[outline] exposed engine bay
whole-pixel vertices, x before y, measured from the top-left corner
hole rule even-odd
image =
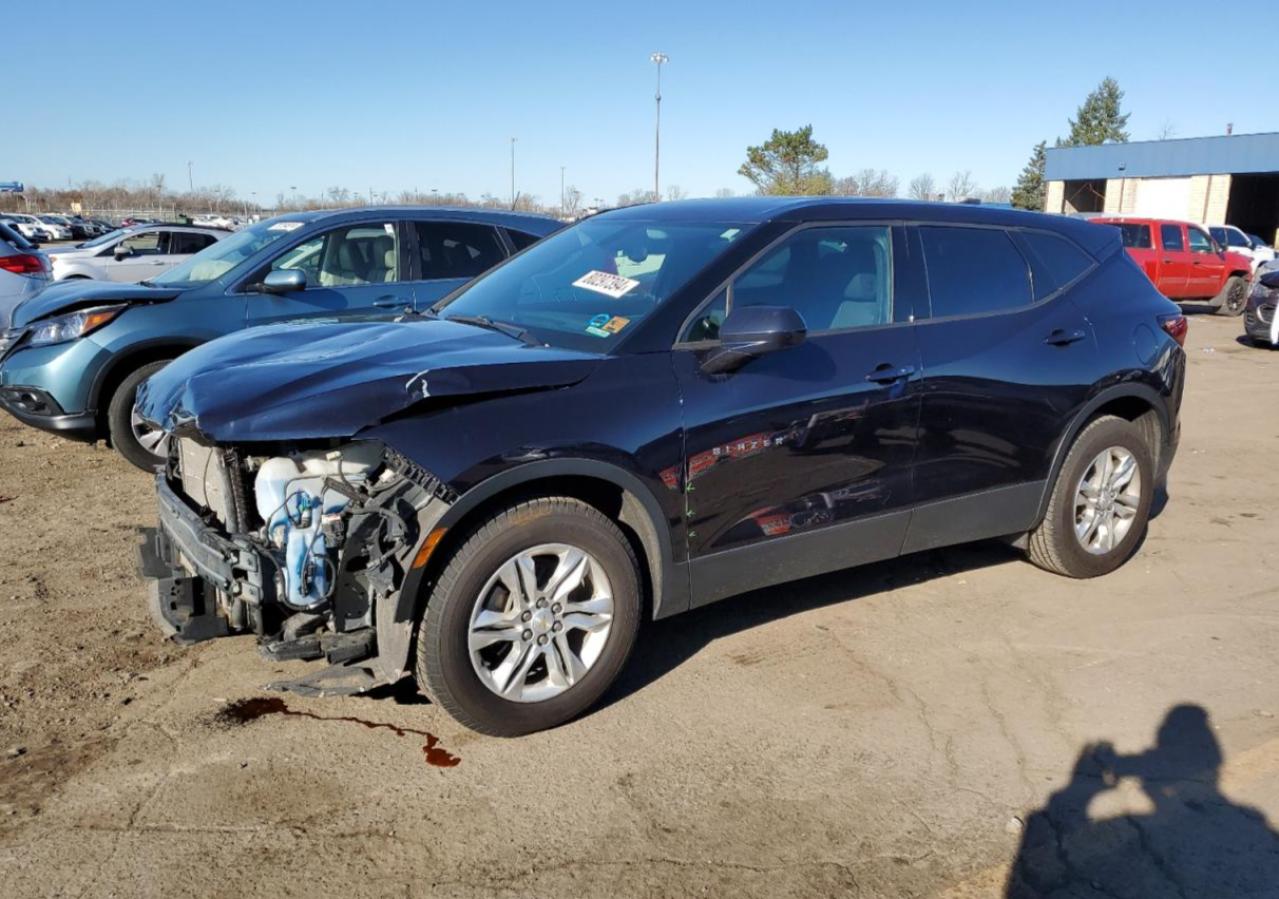
[[[300,680],[269,686],[315,693],[357,692],[401,678],[407,670],[417,572],[434,542],[424,540],[455,498],[448,487],[414,463],[375,441],[353,441],[329,446],[237,448],[210,445],[187,436],[171,437],[167,467],[158,474],[159,528],[146,530],[140,551],[142,571],[151,585],[150,607],[154,618],[176,642],[191,643],[235,633],[255,632],[264,655],[274,659],[326,659],[331,667]]]

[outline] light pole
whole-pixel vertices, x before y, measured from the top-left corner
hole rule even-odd
[[[655,138],[654,201],[660,201],[660,115],[661,93],[661,73],[662,65],[669,61],[669,57],[661,52],[655,52],[650,55],[650,60],[657,65],[657,85],[655,97],[656,103]]]
[[[561,175],[560,194],[561,218],[563,218],[565,214],[565,166],[561,165]]]
[[[194,193],[193,182],[193,176],[192,172],[193,162],[189,161],[187,162],[188,172],[189,192]]]
[[[510,169],[511,191],[511,209],[514,210],[516,205],[515,176],[515,146],[517,138],[513,136],[510,138],[511,152]]]

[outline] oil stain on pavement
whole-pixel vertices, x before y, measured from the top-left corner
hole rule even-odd
[[[247,697],[229,703],[214,716],[221,723],[229,725],[243,725],[269,715],[277,715],[310,719],[320,721],[338,721],[354,723],[371,730],[388,729],[401,738],[410,734],[426,738],[426,744],[422,747],[427,765],[445,768],[456,767],[462,760],[439,746],[439,739],[431,733],[384,722],[377,722],[351,716],[323,716],[307,711],[290,709],[281,697]]]

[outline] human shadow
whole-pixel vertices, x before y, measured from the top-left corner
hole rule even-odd
[[[1070,782],[1027,819],[1021,844],[1006,887],[1006,899],[1133,899],[1149,897],[1279,897],[1279,836],[1260,811],[1231,802],[1218,789],[1223,755],[1203,707],[1186,704],[1171,708],[1160,725],[1155,747],[1134,755],[1119,755],[1108,742],[1088,745],[1079,753]],[[1135,778],[1150,804],[1150,810],[1104,818],[1089,817],[1089,805],[1094,799],[1115,788],[1123,778]]]

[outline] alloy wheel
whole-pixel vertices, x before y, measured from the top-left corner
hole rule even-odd
[[[468,632],[468,648],[474,671],[489,690],[507,700],[518,702],[538,702],[553,698],[579,683],[600,657],[610,633],[614,612],[614,592],[602,565],[591,554],[568,544],[546,543],[523,550],[506,560],[488,580],[475,600]]]
[[[1075,534],[1080,543],[1090,554],[1101,555],[1110,552],[1124,540],[1133,525],[1140,504],[1142,484],[1140,470],[1135,456],[1122,446],[1112,446],[1099,453],[1085,471],[1076,489],[1074,507]]]
[[[135,409],[130,413],[130,421],[132,434],[136,442],[147,452],[155,456],[163,458],[167,456],[168,448],[168,435],[163,429],[149,425]]]

